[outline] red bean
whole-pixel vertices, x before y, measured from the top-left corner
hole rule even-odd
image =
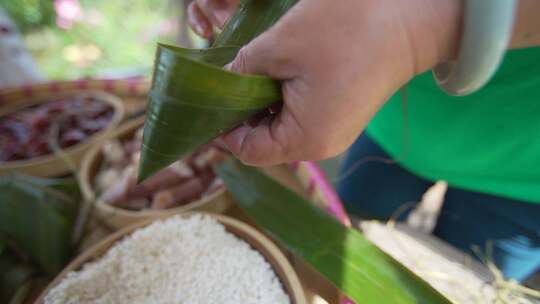
[[[13,113],[0,118],[0,135],[3,139],[0,148],[0,161],[7,161],[25,159],[41,156],[50,153],[48,142],[52,126],[59,125],[59,142],[61,147],[65,148],[79,143],[85,140],[91,135],[106,127],[110,122],[114,113],[113,108],[108,104],[91,97],[74,96],[69,98],[65,98],[26,108],[18,112]],[[9,135],[9,140],[5,138]]]
[[[61,147],[64,148],[72,146],[79,143],[80,142],[84,141],[87,137],[87,135],[82,131],[78,129],[74,129],[67,132],[61,135],[60,144]]]

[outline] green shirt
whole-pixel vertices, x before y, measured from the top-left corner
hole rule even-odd
[[[385,151],[403,166],[414,173],[429,180],[446,180],[451,186],[540,204],[540,47],[509,51],[494,78],[481,90],[471,95],[463,97],[454,97],[447,95],[437,87],[430,72],[422,74],[413,79],[407,87],[407,99],[404,113],[400,92],[394,95],[369,124],[367,132]]]

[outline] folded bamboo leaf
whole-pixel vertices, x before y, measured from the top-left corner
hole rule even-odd
[[[73,224],[77,214],[78,200],[69,195],[79,192],[68,186],[77,187],[73,182],[57,180],[50,181],[18,175],[0,177],[0,234],[13,242],[28,254],[33,261],[49,274],[53,275],[60,271],[72,255],[71,237]],[[64,189],[65,193],[56,189]]]
[[[398,262],[372,244],[357,231],[344,226],[325,212],[264,174],[256,168],[248,167],[235,160],[231,159],[218,165],[217,172],[235,198],[238,204],[258,225],[289,250],[309,263],[330,281],[357,303],[364,304],[394,303],[399,304],[420,303],[433,304],[451,302]]]
[[[280,89],[279,84],[266,77],[241,75],[224,70],[220,67],[233,59],[238,49],[234,47],[227,47],[202,50],[183,49],[161,44],[158,48],[154,72],[154,76],[144,128],[143,144],[141,152],[141,164],[139,170],[139,180],[142,180],[236,125],[280,99]]]
[[[139,171],[139,182],[192,151],[201,145],[239,124],[258,112],[281,100],[280,84],[266,77],[241,75],[223,70],[222,66],[232,61],[240,48],[273,24],[291,7],[295,4],[297,0],[243,0],[233,16],[217,39],[214,48],[201,50],[187,49],[160,44],[157,49],[152,86],[145,124]]]

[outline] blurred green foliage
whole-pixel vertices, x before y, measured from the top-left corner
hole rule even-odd
[[[11,17],[19,29],[24,32],[37,27],[53,25],[55,20],[54,1],[52,0],[0,0],[0,6],[2,6]]]
[[[69,79],[93,76],[115,76],[136,73],[150,75],[157,41],[169,42],[176,38],[180,27],[179,22],[182,15],[180,0],[79,0],[82,14],[67,28],[57,28],[53,0],[0,0],[0,5],[4,6],[16,23],[20,25],[26,45],[36,60],[40,68],[49,79]]]

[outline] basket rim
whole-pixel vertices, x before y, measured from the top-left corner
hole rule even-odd
[[[13,107],[4,107],[0,108],[0,117],[13,113],[30,106],[39,104],[49,102],[57,98],[73,96],[95,96],[100,100],[106,102],[112,106],[114,110],[113,117],[107,126],[92,135],[82,142],[62,150],[64,153],[68,154],[79,152],[86,149],[94,143],[102,139],[116,127],[121,123],[125,115],[125,110],[122,102],[120,98],[116,96],[106,92],[98,90],[85,90],[85,91],[62,93],[33,97],[24,102],[18,103]],[[22,160],[4,162],[0,162],[0,170],[15,170],[45,164],[54,161],[58,158],[53,152],[45,155],[28,159]]]
[[[248,244],[253,249],[260,253],[266,261],[270,264],[272,268],[290,299],[292,304],[306,304],[307,302],[302,285],[296,271],[282,250],[269,238],[255,228],[239,220],[226,215],[195,211],[163,216],[135,223],[115,232],[93,245],[75,258],[54,278],[40,294],[34,303],[39,304],[43,303],[45,297],[51,289],[58,285],[66,276],[70,272],[79,270],[87,263],[100,258],[118,242],[140,229],[148,226],[156,222],[172,218],[178,216],[185,218],[196,215],[207,215],[215,219],[226,228],[226,230]],[[256,244],[265,249],[263,251],[254,245]],[[240,235],[241,232],[246,235]]]
[[[177,213],[193,209],[201,206],[224,194],[227,191],[224,185],[213,192],[198,199],[183,205],[172,208],[160,210],[145,209],[141,210],[131,210],[113,206],[104,202],[98,198],[92,182],[95,176],[91,176],[91,167],[97,162],[98,156],[102,154],[100,146],[96,146],[86,153],[82,161],[80,169],[80,188],[85,200],[94,201],[97,208],[99,208],[108,213],[113,213],[119,216],[133,218],[164,215],[172,213]],[[137,130],[137,128],[143,125],[145,118],[141,117],[128,121],[121,125],[120,128],[111,133],[105,140],[108,140],[128,136]]]

